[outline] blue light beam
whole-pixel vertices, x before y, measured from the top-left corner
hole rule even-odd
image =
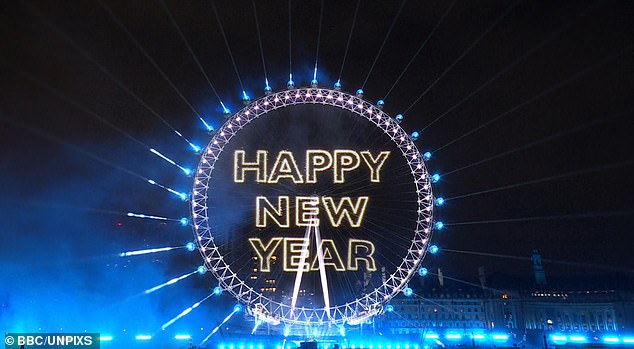
[[[155,253],[173,250],[176,249],[181,248],[180,246],[178,247],[169,247],[157,248],[138,250],[133,251],[123,252],[118,255],[121,257],[125,257],[141,255]]]
[[[149,294],[154,292],[162,288],[176,283],[194,274],[198,273],[198,270],[194,270],[194,271],[184,274],[178,277],[172,279],[164,283],[151,288],[144,291],[144,294]]]
[[[217,332],[222,326],[223,325],[230,320],[233,315],[238,312],[234,307],[234,310],[230,313],[225,318],[219,325],[214,328],[210,334],[206,336],[200,344],[201,346],[208,341],[211,336]]]
[[[191,174],[191,170],[182,166],[178,164],[174,161],[162,154],[153,148],[150,148],[150,152],[151,152],[158,156],[169,163],[177,167],[187,175],[189,175]]]
[[[182,225],[187,225],[190,221],[185,217],[177,219],[164,217],[160,216],[142,214],[140,213],[135,213],[129,212],[126,214],[129,218],[130,217],[145,219],[149,219],[165,221],[169,221],[178,222]]]
[[[152,185],[159,187],[177,196],[182,200],[185,201],[188,197],[187,193],[180,192],[165,186],[151,179],[148,179],[147,182]]]
[[[161,329],[164,330],[174,323],[178,320],[190,313],[192,310],[196,308],[202,303],[215,294],[213,293],[210,294],[200,301],[187,308],[180,313],[176,316],[165,323],[161,326]]]

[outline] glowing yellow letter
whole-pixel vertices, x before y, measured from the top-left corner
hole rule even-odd
[[[384,151],[380,152],[376,158],[373,158],[372,154],[368,151],[362,151],[361,155],[363,159],[369,168],[371,172],[371,181],[376,183],[380,182],[380,171],[384,164],[390,154],[390,151]]]
[[[363,240],[353,239],[349,239],[348,260],[348,270],[353,271],[358,270],[358,261],[364,261],[366,265],[366,271],[377,271],[376,267],[375,262],[373,255],[375,251],[375,247],[373,243],[369,241]]]
[[[360,158],[357,152],[350,150],[334,150],[334,157],[335,161],[334,166],[334,183],[345,183],[344,172],[351,171],[359,167],[360,162]]]
[[[261,228],[267,227],[267,217],[269,217],[281,228],[290,228],[289,200],[290,201],[288,196],[282,196],[278,197],[278,202],[277,207],[271,204],[267,198],[263,196],[256,196],[256,227]]]
[[[336,271],[342,272],[347,270],[336,247],[333,240],[329,239],[323,239],[321,243],[324,259],[324,266],[334,266]],[[316,255],[311,264],[311,270],[314,271],[319,270],[319,264],[318,255]]]
[[[244,183],[245,171],[255,171],[258,184],[259,183],[266,183],[267,179],[267,175],[266,171],[267,167],[267,159],[268,155],[267,151],[261,150],[257,151],[257,162],[245,162],[245,150],[236,150],[234,153],[234,182],[239,183]]]
[[[328,151],[322,150],[306,150],[306,183],[317,183],[316,172],[321,171],[327,170],[331,168],[333,162],[332,157]]]
[[[309,240],[302,238],[284,238],[284,271],[289,272],[298,271],[301,261],[303,252],[305,254],[306,260],[308,260],[309,254],[308,246],[309,244]],[[304,272],[309,270],[309,265],[306,261],[302,267]]]
[[[259,238],[250,238],[249,241],[258,257],[260,264],[260,272],[270,272],[270,260],[273,254],[282,240],[282,238],[272,238],[266,246],[264,246]]]
[[[295,207],[296,211],[296,226],[300,227],[305,226],[318,226],[320,221],[318,217],[319,213],[319,197],[309,197],[297,196],[296,199],[296,203]]]
[[[300,184],[304,183],[303,178],[299,170],[296,162],[292,152],[288,151],[280,151],[271,171],[268,181],[268,183],[278,183],[280,178],[288,178],[292,179],[295,184]]]
[[[362,197],[358,197],[355,205],[353,205],[350,197],[342,197],[336,206],[332,197],[322,197],[322,202],[325,210],[333,227],[339,227],[345,215],[351,227],[360,227],[365,211],[369,199],[366,195]]]

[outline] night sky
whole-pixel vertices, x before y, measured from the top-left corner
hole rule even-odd
[[[191,231],[175,222],[161,223],[126,218],[125,212],[140,212],[178,218],[188,213],[187,203],[144,181],[149,178],[180,191],[188,191],[192,180],[148,151],[154,147],[188,167],[195,167],[199,159],[168,125],[203,147],[210,140],[197,115],[218,127],[224,121],[218,95],[230,110],[238,111],[243,88],[253,99],[263,95],[265,70],[273,90],[285,89],[290,66],[297,86],[309,85],[317,53],[319,86],[330,87],[339,77],[347,93],[363,87],[367,101],[385,100],[387,114],[405,114],[404,129],[421,131],[420,150],[434,152],[428,167],[443,176],[434,193],[448,200],[436,213],[447,227],[433,239],[444,251],[425,262],[432,268],[441,268],[446,276],[477,283],[477,268],[484,265],[487,272],[530,278],[529,260],[477,254],[497,254],[528,258],[535,247],[541,252],[549,279],[603,274],[634,278],[634,186],[631,182],[634,165],[634,27],[632,2],[571,1],[567,2],[496,1],[474,2],[406,1],[365,1],[360,4],[347,51],[357,1],[325,1],[320,33],[320,2],[292,1],[289,55],[289,3],[281,0],[256,3],[263,53],[260,49],[252,1],[216,1],[177,2],[131,1],[105,2],[5,2],[0,7],[0,174],[2,182],[0,200],[0,303],[5,304],[0,319],[1,327],[70,324],[87,304],[97,309],[84,319],[95,323],[115,312],[128,314],[145,326],[156,325],[203,297],[215,281],[196,277],[156,296],[137,297],[142,290],[196,268],[199,256],[181,251],[166,255],[139,257],[127,262],[115,256],[120,252],[148,247],[179,246],[192,239]],[[217,308],[192,315],[191,324],[209,314]],[[219,28],[216,10],[225,32]]]

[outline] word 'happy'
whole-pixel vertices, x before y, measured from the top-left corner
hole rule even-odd
[[[255,161],[247,161],[245,150],[237,150],[234,154],[234,182],[244,184],[246,172],[253,172],[257,183],[277,183],[282,179],[290,179],[296,184],[317,184],[317,173],[332,170],[334,183],[345,183],[345,176],[346,172],[354,171],[360,167],[362,163],[366,165],[370,171],[370,181],[374,183],[380,183],[380,172],[391,151],[382,151],[374,157],[370,151],[336,150],[332,152],[324,150],[306,150],[305,165],[303,171],[300,170],[294,155],[289,151],[280,151],[270,170],[269,167],[269,151],[257,150]]]

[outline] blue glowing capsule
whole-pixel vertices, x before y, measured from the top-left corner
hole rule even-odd
[[[362,96],[363,98],[364,92],[361,88],[356,91],[356,96],[361,98]]]
[[[443,197],[437,197],[435,201],[437,206],[443,206],[445,202],[445,201]]]
[[[439,250],[439,247],[436,245],[431,245],[429,248],[429,252],[432,254],[436,254]]]
[[[429,272],[427,268],[423,267],[422,267],[420,268],[419,268],[418,272],[420,276],[426,276],[428,273]]]
[[[391,305],[387,305],[385,309],[388,312],[393,312],[394,310],[394,309],[393,305],[389,304]]]
[[[335,90],[340,90],[342,86],[343,85],[339,82],[341,81],[338,81],[334,83],[334,86]]]
[[[189,223],[189,219],[185,217],[182,217],[179,221],[182,226],[187,226]]]
[[[403,121],[404,117],[402,114],[398,114],[395,116],[395,120],[399,123]]]
[[[246,101],[250,101],[250,98],[244,90],[242,92],[242,100],[246,102]]]
[[[440,176],[440,175],[436,173],[434,174],[433,174],[431,178],[433,183],[435,183],[439,182],[441,177]]]
[[[223,290],[220,286],[216,286],[213,290],[213,294],[217,296],[222,294]]]
[[[413,139],[414,141],[418,139],[420,135],[418,131],[413,131],[411,134],[412,141]]]
[[[385,104],[384,100],[378,100],[376,105],[378,105],[376,106],[380,109],[383,108]]]
[[[414,294],[413,290],[409,287],[407,287],[403,290],[403,293],[406,297],[410,297]]]
[[[319,82],[315,79],[312,79],[311,82],[311,86],[313,87],[317,87],[318,83]]]
[[[295,85],[294,81],[292,79],[289,79],[288,83],[287,81],[287,87],[289,88],[293,88]]]
[[[195,245],[193,242],[188,242],[185,246],[186,249],[191,252],[192,251],[194,251],[196,246]]]
[[[272,88],[268,85],[266,85],[264,89],[265,94],[269,94],[272,93]]]
[[[204,275],[207,271],[207,270],[206,266],[202,265],[197,268],[197,272],[202,275],[203,273]]]
[[[236,304],[235,306],[234,304],[233,310],[234,312],[238,312],[242,311],[242,305],[238,304]]]
[[[442,230],[444,227],[444,223],[441,221],[439,221],[435,223],[435,226],[437,230]]]
[[[428,151],[424,153],[423,156],[425,160],[430,160],[432,157],[432,153]]]

